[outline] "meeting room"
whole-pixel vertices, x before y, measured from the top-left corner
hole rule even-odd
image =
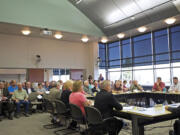
[[[0,135],[180,135],[180,0],[0,0]]]

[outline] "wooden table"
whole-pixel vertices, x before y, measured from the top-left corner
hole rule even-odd
[[[156,123],[161,122],[178,118],[180,115],[178,116],[177,114],[173,114],[170,112],[166,110],[164,106],[159,107],[145,108],[133,106],[129,106],[131,107],[123,107],[123,110],[119,111],[115,110],[116,114],[118,117],[127,119],[131,121],[132,121],[132,134],[135,135],[144,135],[144,126]]]

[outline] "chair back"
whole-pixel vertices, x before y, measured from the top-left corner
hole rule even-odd
[[[65,102],[63,102],[59,100],[55,100],[56,108],[57,113],[59,114],[63,114],[68,112],[68,111],[64,103]]]
[[[72,117],[72,119],[78,122],[82,122],[84,119],[84,117],[80,108],[80,107],[74,104],[70,104],[71,113]]]
[[[86,116],[86,117],[88,124],[97,125],[98,124],[102,124],[103,120],[102,121],[102,116],[100,112],[97,108],[93,107],[86,106],[85,108]]]

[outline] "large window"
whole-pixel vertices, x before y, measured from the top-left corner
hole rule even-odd
[[[65,82],[70,79],[70,76],[69,69],[53,69],[53,79],[52,77],[53,81],[57,81],[62,80],[64,82]]]
[[[106,45],[105,44],[101,44],[100,42],[99,47],[99,56],[101,60],[99,66],[101,69],[105,69],[106,65]]]
[[[141,85],[153,85],[153,84],[157,77],[161,77],[164,82],[168,85],[171,85],[173,76],[178,76],[180,81],[180,25],[176,25],[178,26],[173,26],[169,28],[166,28],[152,32],[137,36],[106,44],[107,48],[107,52],[105,47],[99,47],[100,54],[103,54],[102,62],[107,62],[108,64],[104,63],[109,79],[113,81],[118,79],[123,80],[132,80],[134,79],[139,81]]]

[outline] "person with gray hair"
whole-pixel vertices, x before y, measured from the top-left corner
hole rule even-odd
[[[29,117],[28,113],[29,109],[29,106],[28,95],[26,91],[26,89],[25,91],[22,87],[22,85],[23,84],[19,83],[16,85],[18,86],[18,90],[15,90],[13,95],[12,98],[15,102],[16,106],[16,113],[15,117],[18,118],[19,118],[20,109],[20,105],[23,104],[25,107],[25,114],[23,114],[27,117]]]
[[[84,88],[83,86],[84,91],[88,94],[91,94],[92,96],[92,91],[89,87],[89,83],[87,79],[85,82],[84,80]]]
[[[109,135],[114,135],[118,134],[123,126],[123,121],[115,118],[114,116],[114,112],[113,108],[115,108],[117,110],[122,110],[123,108],[122,106],[114,96],[111,92],[111,82],[108,80],[106,80],[101,83],[101,91],[97,93],[96,98],[95,96],[95,101],[94,106],[101,112],[103,119],[109,118],[109,120],[104,123],[105,128],[112,129],[108,131],[109,133]]]

